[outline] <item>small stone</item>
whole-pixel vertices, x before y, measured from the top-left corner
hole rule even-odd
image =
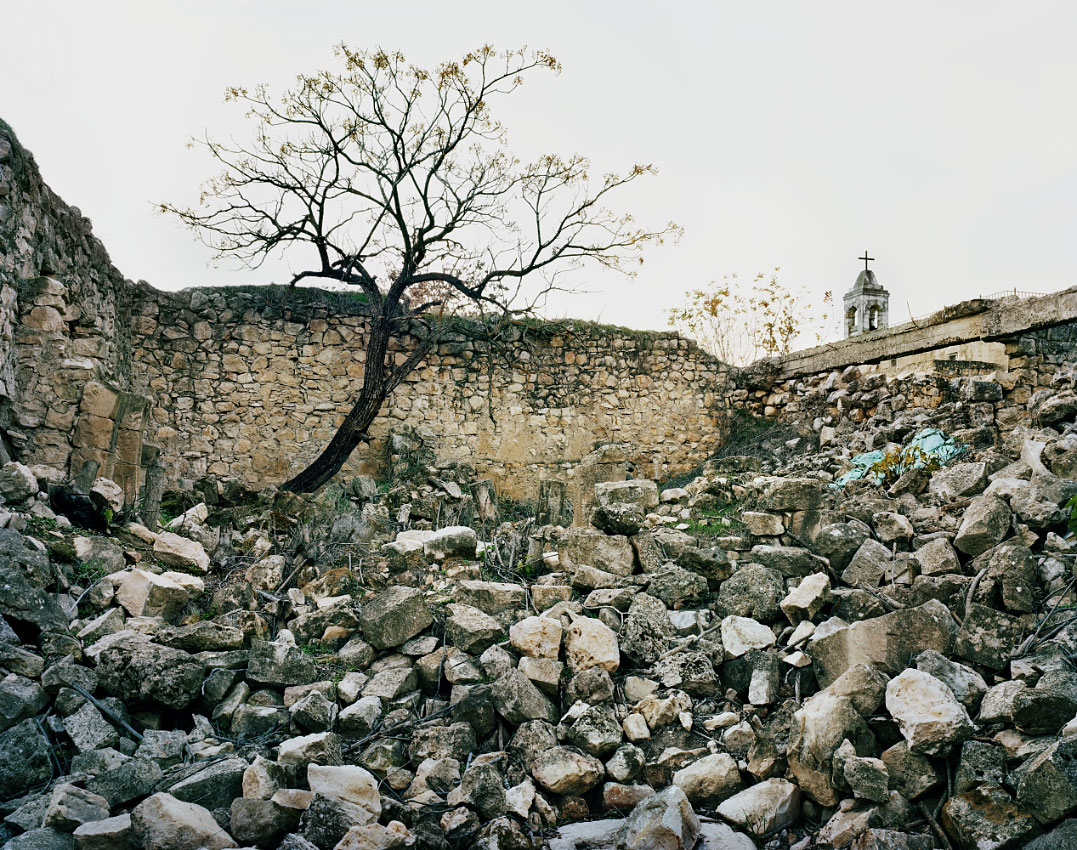
[[[541,617],[532,616],[519,621],[510,627],[509,636],[512,646],[522,655],[534,658],[547,658],[556,659],[559,654],[563,628],[557,620]]]
[[[775,645],[775,637],[773,631],[768,627],[750,618],[734,616],[729,616],[721,621],[720,630],[723,645],[727,655],[733,658],[738,658],[752,649],[761,649]]]

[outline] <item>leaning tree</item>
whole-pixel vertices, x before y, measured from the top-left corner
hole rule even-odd
[[[568,287],[562,275],[588,262],[630,274],[644,247],[677,231],[673,224],[651,231],[606,206],[611,193],[654,170],[648,164],[591,179],[585,157],[546,155],[527,163],[509,153],[505,129],[491,109],[537,71],[560,71],[559,63],[548,53],[523,50],[499,52],[488,46],[429,70],[408,63],[401,53],[355,51],[342,44],[335,50],[339,68],[297,78],[295,86],[274,97],[265,87],[227,89],[226,99],[242,105],[254,126],[251,141],[241,144],[198,139],[222,168],[205,184],[197,207],[160,206],[197,231],[219,258],[235,258],[253,269],[282,252],[299,268],[289,285],[319,279],[359,289],[369,305],[363,376],[352,406],[321,455],[282,486],[296,492],[311,492],[331,479],[366,435],[386,399],[419,364],[446,331],[446,315],[462,303],[481,314],[508,317],[534,309],[551,291]],[[408,337],[406,357],[396,358],[391,342]]]

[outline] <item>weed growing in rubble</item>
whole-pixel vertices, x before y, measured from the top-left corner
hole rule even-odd
[[[83,586],[87,586],[95,582],[104,577],[107,573],[104,563],[99,559],[94,559],[80,563],[75,567],[73,575],[74,583]]]
[[[727,535],[743,526],[739,518],[741,507],[741,502],[732,501],[718,503],[709,507],[698,509],[698,517],[694,517],[688,522],[689,527],[688,532],[694,535],[704,537],[715,537]]]
[[[1067,523],[1069,531],[1072,533],[1077,534],[1077,495],[1075,495],[1066,503],[1065,508],[1069,511]]]
[[[930,456],[919,445],[910,445],[905,447],[893,449],[869,467],[868,472],[876,476],[882,486],[891,486],[906,472],[914,468],[923,468],[927,474],[932,474],[943,466],[937,456]]]

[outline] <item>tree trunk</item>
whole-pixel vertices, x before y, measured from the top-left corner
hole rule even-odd
[[[326,448],[310,465],[282,485],[283,490],[299,493],[313,492],[329,481],[341,468],[358,445],[368,439],[367,430],[377,416],[384,402],[395,386],[387,371],[386,354],[391,333],[390,309],[383,306],[383,313],[372,317],[366,352],[363,384],[358,398]]]
[[[367,430],[377,416],[387,395],[385,391],[370,395],[365,385],[362,393],[329,443],[319,456],[307,467],[282,485],[282,489],[297,493],[313,492],[329,481],[341,468],[358,445],[368,439]]]

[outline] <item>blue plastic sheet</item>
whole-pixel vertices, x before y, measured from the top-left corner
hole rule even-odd
[[[965,453],[967,448],[956,443],[952,437],[947,437],[940,429],[930,428],[918,432],[905,450],[914,446],[920,449],[920,452],[912,452],[913,460],[905,466],[898,469],[898,475],[902,474],[910,469],[922,467],[935,458],[942,466]],[[877,485],[883,481],[881,473],[869,471],[872,466],[883,459],[885,454],[881,449],[857,455],[852,458],[853,468],[838,478],[831,486],[841,488],[851,481],[871,477]]]

